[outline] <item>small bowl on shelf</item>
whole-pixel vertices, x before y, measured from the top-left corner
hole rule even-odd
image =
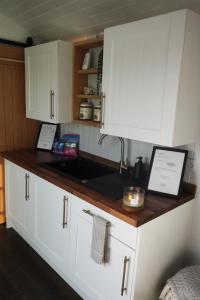
[[[83,94],[86,95],[93,95],[94,93],[94,88],[90,87],[84,87],[83,90]]]

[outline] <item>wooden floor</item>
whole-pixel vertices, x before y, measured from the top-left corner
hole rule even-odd
[[[3,300],[72,300],[81,300],[81,298],[47,265],[43,259],[39,257],[35,251],[12,229],[7,229],[1,225],[0,228],[0,299]]]

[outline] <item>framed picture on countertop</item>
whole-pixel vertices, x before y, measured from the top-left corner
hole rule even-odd
[[[163,147],[154,146],[153,148],[151,160],[150,165],[150,169],[148,181],[147,186],[147,190],[154,193],[161,194],[165,196],[175,197],[177,198],[181,196],[182,185],[186,163],[188,151],[180,149]]]
[[[36,145],[36,149],[51,151],[52,149],[54,138],[55,138],[58,126],[57,124],[45,123],[41,123],[37,140]]]

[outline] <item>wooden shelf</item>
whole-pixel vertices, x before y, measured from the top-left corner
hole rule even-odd
[[[93,99],[102,100],[102,96],[94,95],[86,95],[82,94],[84,95],[80,94],[76,96],[81,99]]]
[[[79,69],[78,74],[84,74],[88,75],[93,74],[97,74],[97,69],[93,68],[85,70],[80,70]]]
[[[84,120],[76,119],[72,121],[74,122],[72,123],[77,123],[78,124],[90,126],[100,128],[101,126],[100,127],[100,122],[96,122],[91,120]]]
[[[92,49],[98,48],[99,47],[103,47],[103,37],[96,37],[98,38],[84,40],[75,42],[73,46],[74,55],[73,56],[73,119],[75,123],[96,127],[100,127],[100,124],[91,120],[87,121],[81,120],[79,120],[80,112],[80,105],[81,101],[87,100],[91,99],[95,101],[96,100],[100,101],[102,100],[102,96],[96,95],[84,95],[83,93],[83,89],[89,85],[88,80],[89,76],[92,75],[97,75],[97,69],[95,68],[91,68],[86,70],[82,70],[82,67],[85,56],[86,53]]]
[[[103,37],[99,37],[97,38],[89,39],[88,41],[88,39],[76,42],[74,44],[75,47],[79,47],[84,49],[88,49],[98,47],[103,45]]]

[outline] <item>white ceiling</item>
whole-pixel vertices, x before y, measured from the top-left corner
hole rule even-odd
[[[58,39],[69,39],[92,35],[102,32],[106,28],[115,25],[125,23],[183,8],[189,8],[199,13],[200,13],[200,0],[42,0],[0,0],[0,12],[4,15],[9,17],[19,25],[25,28],[33,38],[43,42]]]

